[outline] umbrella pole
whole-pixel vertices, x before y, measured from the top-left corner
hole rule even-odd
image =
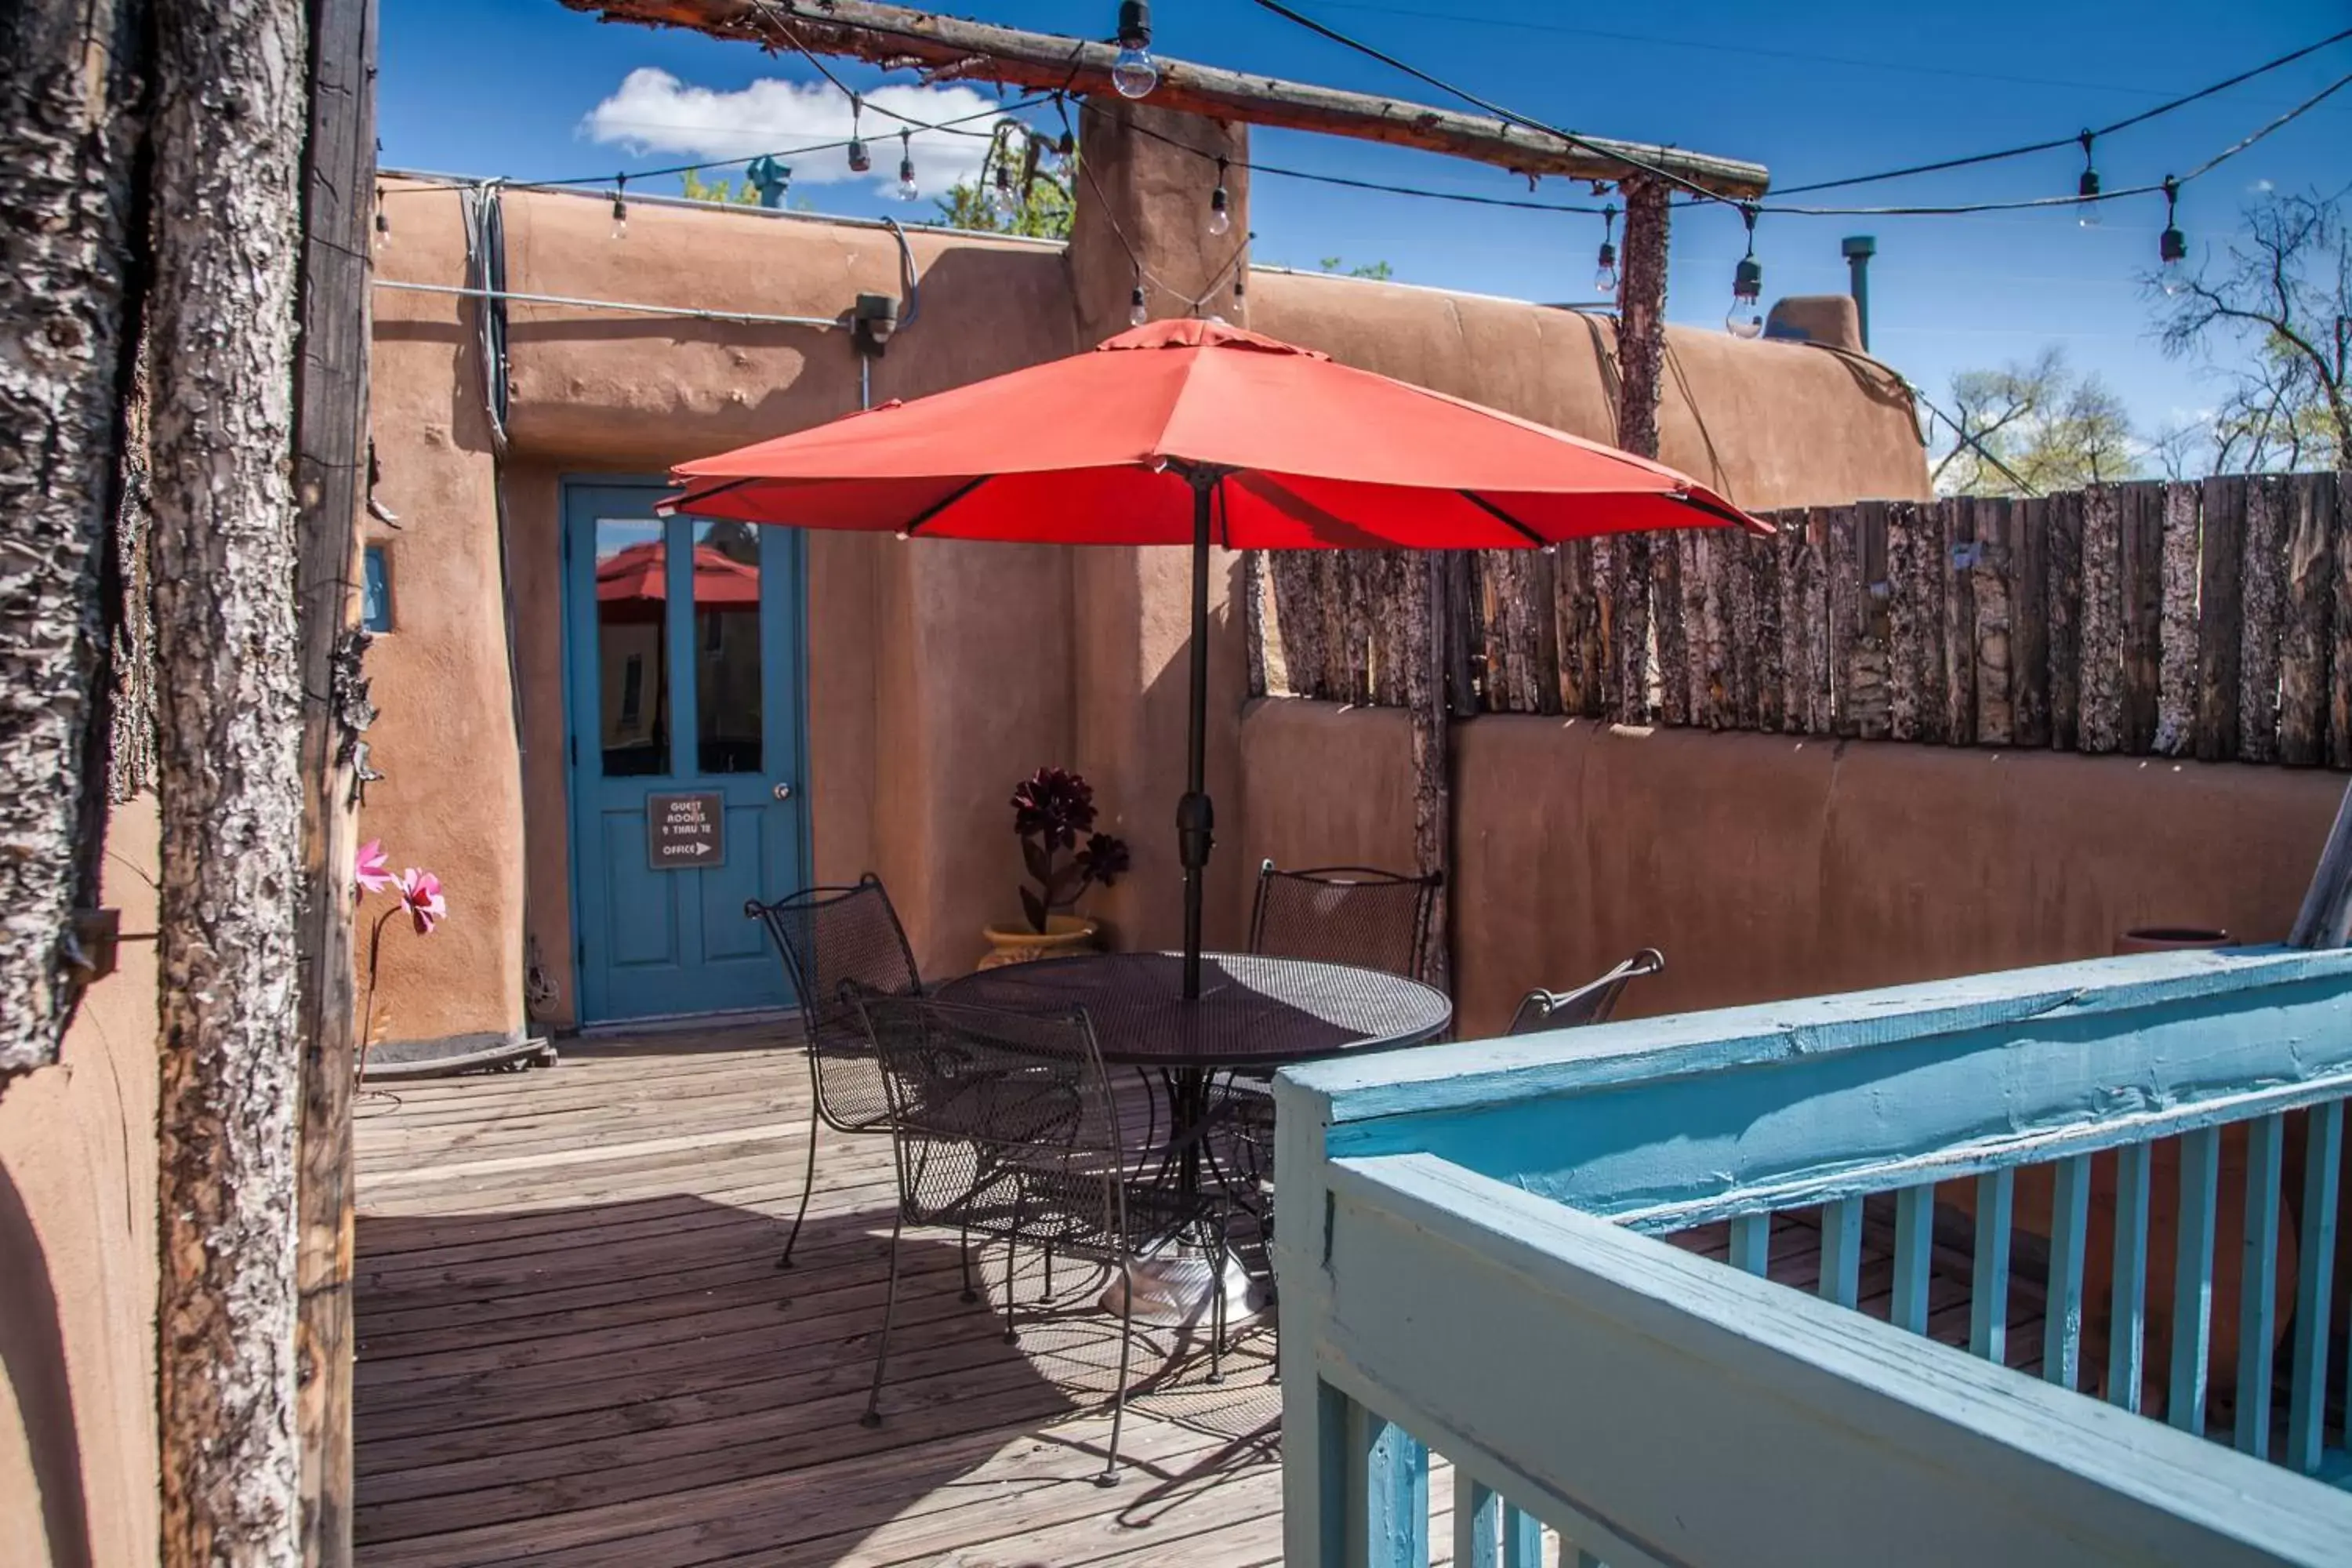
[[[1184,870],[1184,949],[1181,994],[1188,1001],[1200,995],[1203,874],[1213,843],[1213,811],[1205,789],[1205,737],[1208,673],[1208,600],[1212,496],[1220,476],[1213,471],[1196,471],[1190,476],[1194,492],[1194,534],[1192,561],[1187,790],[1179,804],[1177,817],[1180,856]]]

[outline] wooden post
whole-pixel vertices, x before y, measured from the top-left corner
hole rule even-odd
[[[303,882],[297,945],[301,1071],[298,1362],[303,1554],[310,1568],[343,1568],[352,1557],[352,1072],[355,1048],[351,879],[353,847],[347,721],[365,704],[358,667],[365,638],[352,626],[355,548],[365,484],[376,28],[375,0],[310,0],[310,128],[303,173],[303,247],[299,306],[301,351],[296,368],[297,629],[302,694]]]
[[[2238,756],[2242,661],[2242,543],[2245,525],[2246,481],[2235,476],[2205,479],[2202,493],[2198,681],[2199,685],[2194,753],[2200,761],[2231,761]]]
[[[2279,760],[2290,765],[2311,766],[2325,760],[2327,735],[2329,662],[2333,639],[2337,543],[2333,528],[2335,476],[2324,473],[2294,475],[2288,480],[2291,513],[2286,536],[2286,605],[2280,687]]]
[[[1635,175],[1622,183],[1625,216],[1618,335],[1619,382],[1618,447],[1635,455],[1654,459],[1660,450],[1657,418],[1663,388],[1670,205],[1668,186],[1649,175]],[[1634,725],[1648,722],[1653,571],[1673,575],[1677,555],[1672,549],[1654,551],[1648,536],[1629,533],[1613,541],[1617,581],[1613,650],[1618,721]],[[1661,582],[1660,626],[1679,623],[1679,584]],[[1678,659],[1663,660],[1667,683],[1683,679]]]
[[[79,988],[66,945],[72,910],[94,903],[106,809],[106,642],[103,609],[137,331],[134,256],[143,230],[143,194],[137,180],[146,27],[143,4],[27,0],[8,7],[0,50],[0,223],[8,261],[0,270],[0,509],[7,542],[0,562],[0,1079],[54,1061]]]
[[[1420,874],[1438,873],[1443,879],[1438,897],[1433,900],[1426,954],[1428,980],[1450,993],[1453,972],[1450,908],[1454,889],[1453,822],[1450,764],[1450,720],[1447,697],[1447,629],[1451,622],[1449,552],[1423,552],[1406,555],[1404,603],[1405,700],[1410,706],[1415,862]]]
[[[307,43],[299,0],[182,0],[157,7],[152,370],[159,801],[162,828],[158,954],[160,976],[158,1409],[163,1568],[291,1568],[301,1561],[300,1469],[296,1429],[297,1177],[301,1059],[293,964],[302,894],[301,674],[296,643],[296,503],[289,479]]]

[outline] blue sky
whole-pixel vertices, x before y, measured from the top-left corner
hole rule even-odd
[[[1970,8],[1815,4],[1761,26],[1754,0],[1595,11],[1517,0],[1297,0],[1301,9],[1520,112],[1587,133],[1665,142],[1764,163],[1783,185],[2053,137],[2114,120],[2352,24],[2344,0],[2275,0],[2231,8],[2161,0],[2090,7],[1992,0]],[[687,34],[604,25],[546,0],[383,0],[380,128],[385,166],[541,179],[677,163],[712,148],[743,152],[828,137],[840,113],[805,63]],[[2154,196],[2108,205],[2100,228],[2081,229],[2068,209],[1949,218],[1764,216],[1757,233],[1768,295],[1843,290],[1843,235],[1874,233],[1873,348],[1937,397],[1954,370],[2030,357],[2053,342],[2109,378],[2148,428],[2216,401],[2212,384],[2155,348],[2137,277],[2154,267],[2163,203]],[[1252,195],[1256,260],[1311,267],[1322,257],[1389,261],[1404,280],[1539,300],[1589,299],[1599,219],[1412,200],[1265,177]],[[1154,7],[1158,50],[1198,60],[1433,102],[1438,94],[1239,0],[1163,0]],[[2352,68],[2349,40],[2233,90],[2099,143],[2097,165],[2109,189],[2149,182],[2198,163]],[[2337,190],[2352,180],[2352,88],[2183,192],[2179,218],[2195,259],[2221,246],[2263,188]],[[1496,195],[1524,195],[1524,182],[1481,165],[1331,138],[1259,131],[1255,158],[1331,174]],[[2081,165],[2072,147],[2007,163],[1811,197],[1841,205],[1954,203],[2071,193]],[[1736,214],[1704,209],[1677,213],[1668,301],[1674,321],[1719,324],[1742,243]],[[851,182],[833,153],[807,162],[794,187],[825,211],[907,213],[887,193],[899,151],[885,120],[872,180]],[[961,0],[955,11],[1047,31],[1105,36],[1115,0]],[[916,144],[917,165],[932,183],[953,172],[960,149]],[[895,79],[844,61],[835,68],[863,91]],[[1549,181],[1550,199],[1587,201],[1583,188]],[[772,142],[742,119],[793,130]]]

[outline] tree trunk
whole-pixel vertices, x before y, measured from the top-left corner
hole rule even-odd
[[[54,1059],[75,994],[68,939],[70,912],[93,900],[105,813],[105,621],[102,606],[112,574],[107,542],[119,496],[123,409],[137,339],[131,237],[140,225],[143,183],[140,163],[146,27],[140,0],[18,0],[0,9],[0,1078]]]
[[[367,637],[354,629],[354,559],[365,479],[371,201],[374,159],[375,0],[310,0],[309,134],[303,166],[303,246],[297,400],[299,681],[304,701],[301,747],[303,890],[298,937],[301,1062],[298,1362],[304,1561],[313,1568],[342,1568],[351,1562],[352,1539],[352,1100],[355,1047],[351,881],[354,836],[350,788],[352,745],[368,713],[360,666]]]
[[[1648,176],[1634,176],[1620,186],[1626,205],[1618,336],[1619,376],[1618,447],[1635,455],[1654,459],[1659,448],[1657,416],[1663,384],[1670,207],[1666,184]],[[1653,541],[1639,534],[1624,536],[1614,544],[1620,600],[1614,607],[1617,721],[1630,725],[1649,722],[1653,574],[1665,569],[1653,563]],[[1671,596],[1662,596],[1655,608],[1662,643],[1679,626],[1679,606]],[[1655,552],[1660,563],[1675,560],[1670,539]],[[1664,678],[1670,683],[1683,677],[1669,656]]]
[[[297,1102],[296,935],[302,827],[293,497],[289,479],[299,165],[307,100],[305,29],[299,0],[183,0],[159,9],[152,337],[155,606],[159,671],[162,1276],[158,1321],[163,1564],[289,1568],[301,1560],[295,1400]]]

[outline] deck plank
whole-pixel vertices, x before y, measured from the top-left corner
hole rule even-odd
[[[805,1071],[785,1031],[768,1025],[721,1036],[673,1035],[567,1047],[553,1069],[388,1087],[361,1108],[355,1527],[365,1568],[467,1568],[473,1564],[895,1564],[1001,1561],[1057,1565],[1166,1561],[1255,1566],[1280,1558],[1280,1483],[1269,1333],[1251,1332],[1228,1357],[1226,1383],[1207,1386],[1196,1344],[1164,1331],[1141,1338],[1122,1450],[1135,1461],[1119,1488],[1090,1484],[1107,1431],[1117,1333],[1081,1291],[1095,1272],[1066,1262],[1056,1269],[1056,1302],[1041,1310],[1042,1261],[1024,1256],[1013,1276],[1023,1342],[1002,1342],[1003,1250],[981,1250],[982,1304],[964,1304],[953,1237],[911,1237],[880,1429],[859,1426],[883,1294],[893,1179],[887,1142],[821,1133],[816,1189],[791,1270],[773,1267],[798,1201],[809,1123]]]

